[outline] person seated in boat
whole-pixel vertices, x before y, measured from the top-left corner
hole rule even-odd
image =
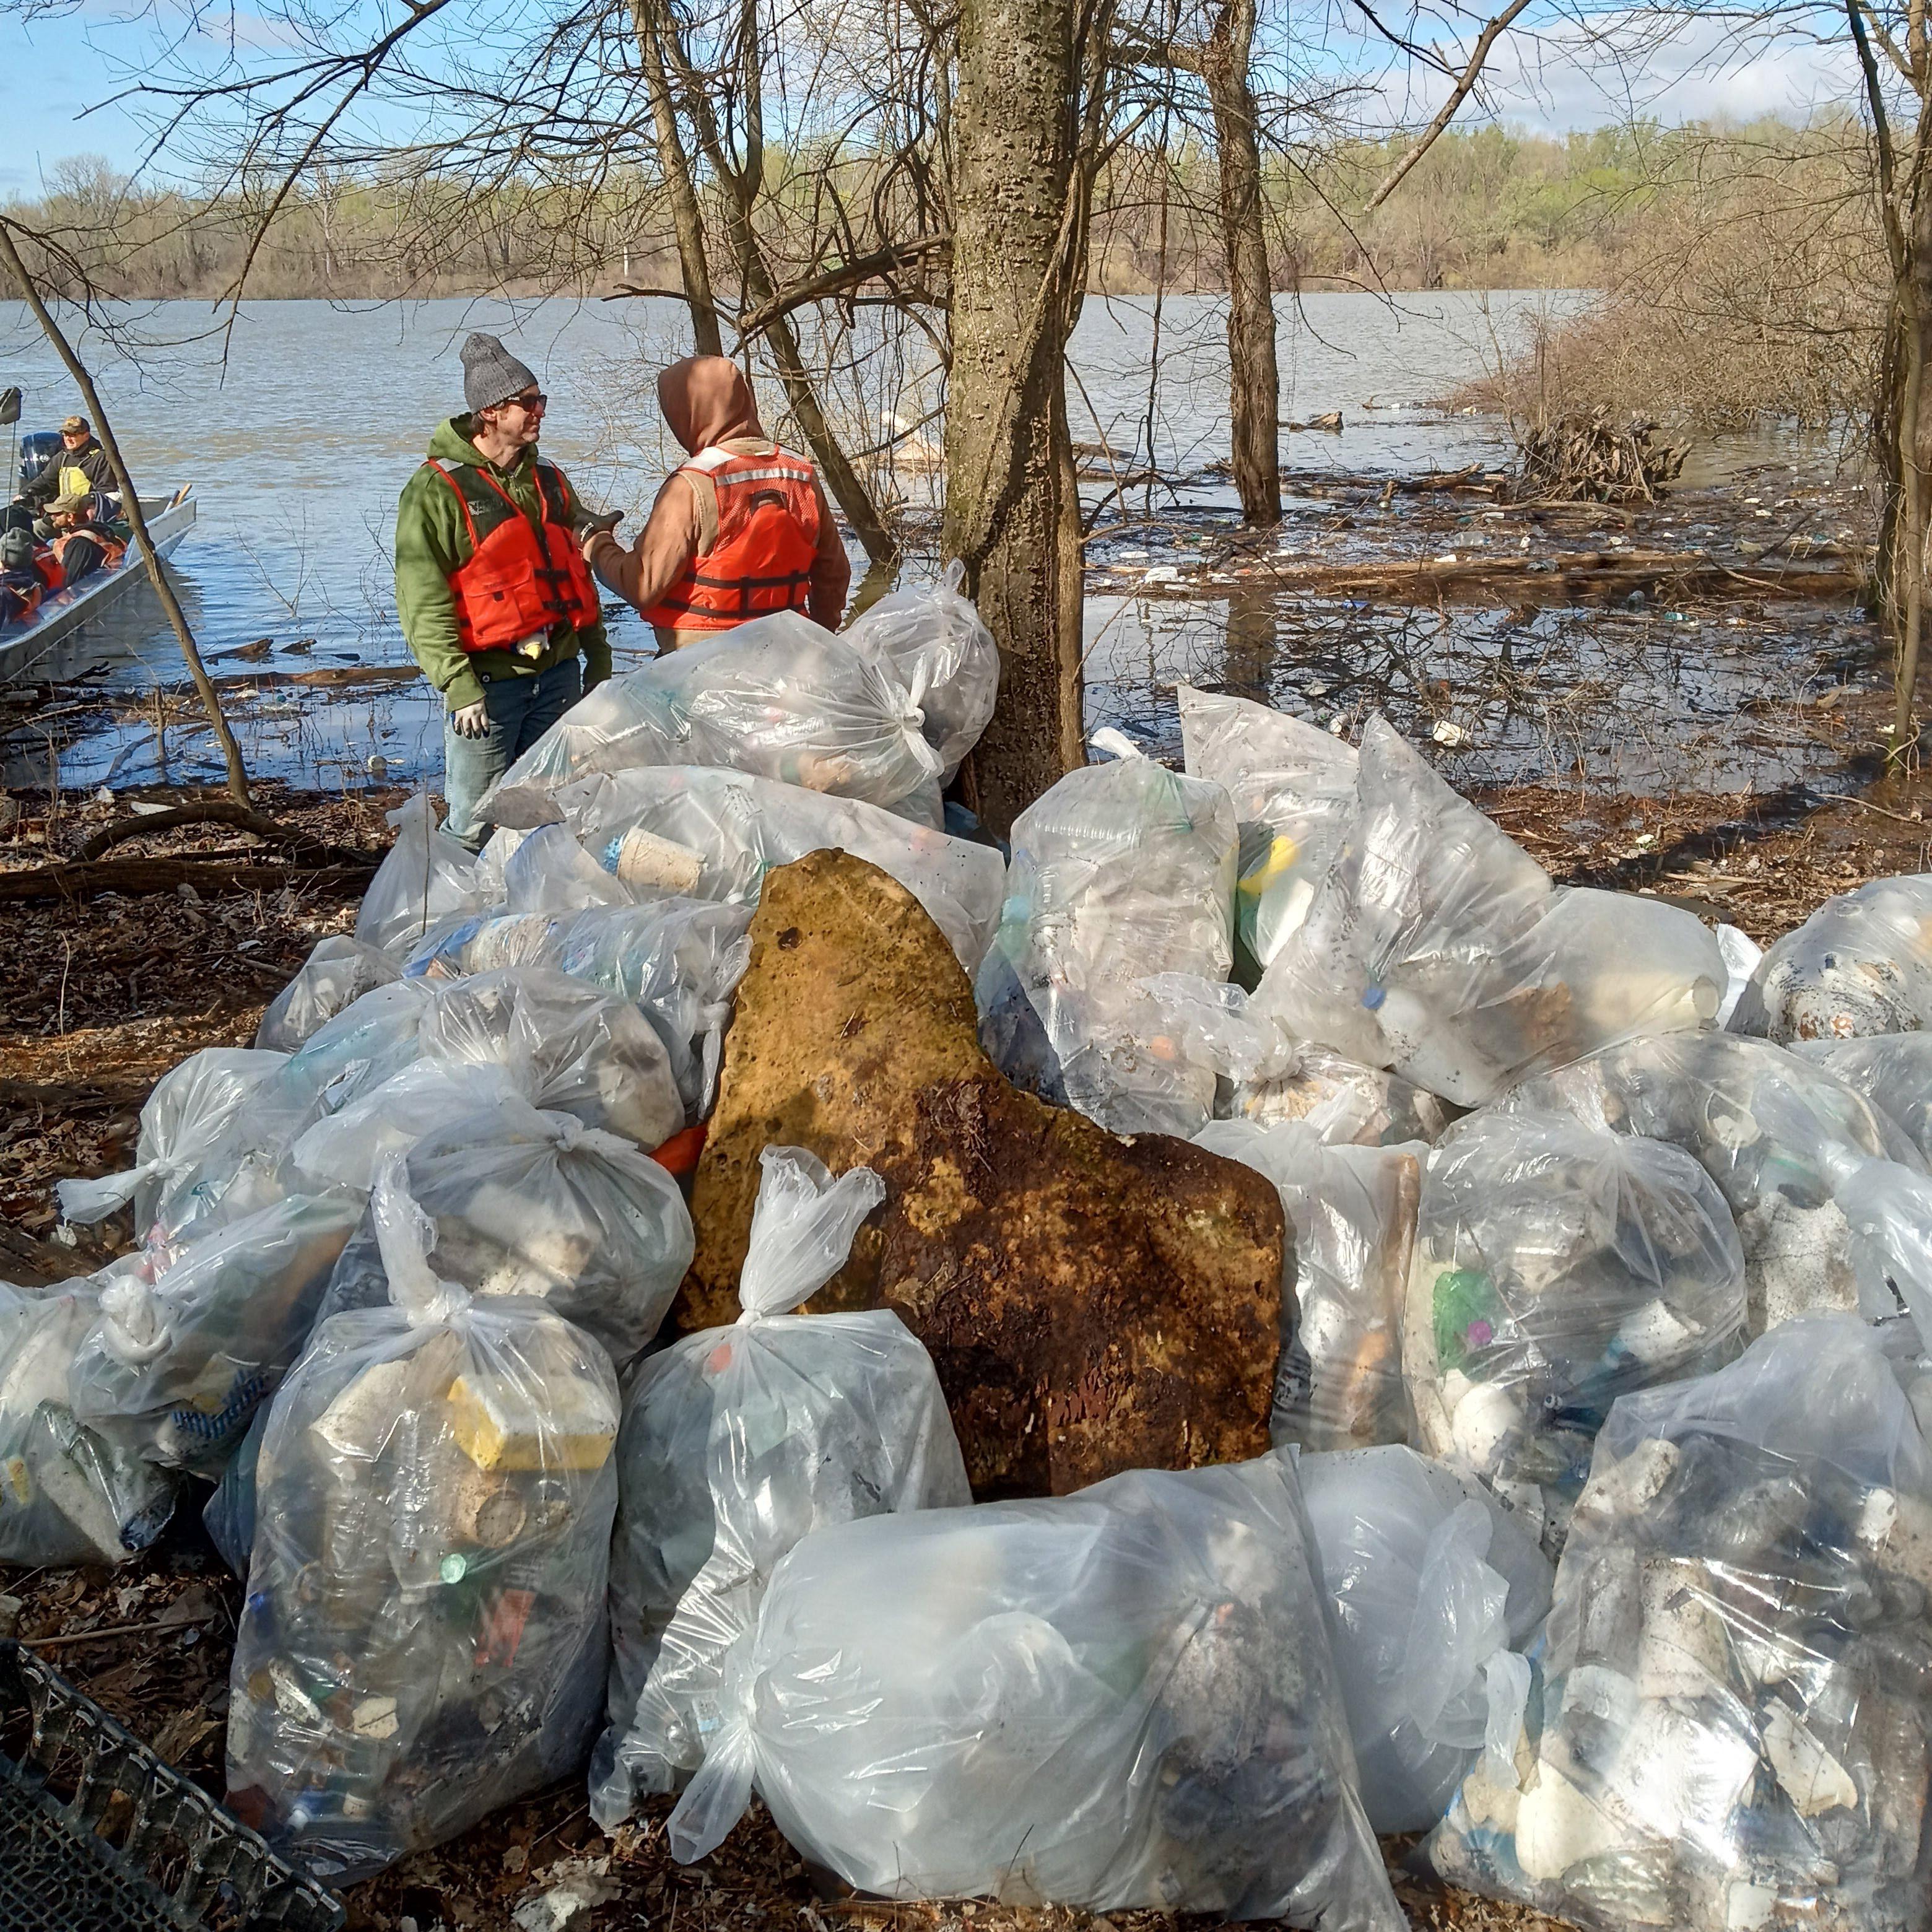
[[[10,528],[0,535],[0,626],[22,624],[34,616],[44,598],[58,586],[58,568],[50,558],[39,558],[32,534],[17,528]]]
[[[46,511],[56,498],[64,496],[100,494],[112,497],[115,508],[118,506],[118,486],[110,460],[85,418],[76,415],[68,417],[61,426],[62,452],[58,459],[23,488],[16,500],[32,509]]]
[[[674,363],[658,377],[657,392],[665,422],[690,458],[664,482],[638,541],[628,550],[605,530],[587,529],[583,552],[599,582],[625,598],[653,626],[661,652],[782,609],[802,612],[829,630],[838,627],[849,587],[851,568],[813,464],[766,436],[749,383],[736,364],[724,357],[692,356]]]
[[[66,586],[71,586],[98,571],[117,566],[127,551],[127,540],[108,524],[93,492],[79,492],[56,496],[49,506],[49,519],[54,531],[49,545]]]

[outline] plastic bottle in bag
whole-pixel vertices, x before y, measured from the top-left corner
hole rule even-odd
[[[613,1553],[614,1666],[610,1696],[610,1726],[592,1768],[592,1814],[609,1830],[629,1813],[639,1792],[672,1790],[702,1763],[718,1720],[722,1670],[731,1644],[752,1628],[773,1568],[811,1530],[862,1515],[964,1504],[970,1498],[961,1453],[930,1358],[896,1315],[884,1309],[800,1316],[788,1313],[844,1265],[859,1223],[884,1197],[884,1185],[868,1168],[854,1168],[835,1180],[817,1158],[800,1149],[768,1148],[740,1285],[743,1312],[736,1325],[691,1335],[641,1364],[628,1389],[618,1454],[622,1500]]]
[[[1508,1780],[1479,1760],[1427,1847],[1436,1869],[1450,1881],[1592,1927],[1736,1932],[1741,1928],[1830,1927],[1840,1932],[1922,1932],[1932,1912],[1932,1642],[1924,1607],[1932,1587],[1932,1456],[1876,1332],[1850,1317],[1798,1318],[1716,1373],[1620,1400],[1603,1432],[1557,1576],[1556,1598]]]
[[[922,713],[922,731],[942,760],[942,782],[950,783],[991,720],[996,703],[1000,668],[997,644],[972,604],[961,592],[964,566],[955,559],[934,584],[908,586],[880,597],[839,634],[854,650],[890,670]]]
[[[1256,1004],[1293,1038],[1320,1043],[1366,1065],[1387,1067],[1458,1106],[1481,1106],[1511,1082],[1623,1037],[1711,1026],[1724,998],[1728,975],[1714,937],[1694,916],[1653,899],[1576,889],[1558,891],[1527,854],[1444,782],[1382,718],[1375,718],[1364,732],[1355,802],[1336,859],[1294,932],[1263,974]]]
[[[470,1296],[433,1274],[427,1258],[434,1228],[403,1190],[398,1162],[379,1181],[372,1204],[393,1298],[391,1306],[339,1315],[323,1323],[277,1396],[260,1452],[253,1560],[232,1666],[227,1756],[231,1804],[318,1874],[340,1883],[369,1874],[406,1850],[436,1843],[580,1766],[601,1708],[608,1654],[605,1601],[619,1402],[615,1374],[602,1347],[539,1302]]]
[[[1281,1348],[1270,1426],[1274,1443],[1328,1451],[1408,1441],[1413,1425],[1402,1370],[1400,1327],[1413,1253],[1424,1148],[1327,1145],[1305,1124],[1264,1129],[1248,1121],[1214,1121],[1194,1138],[1196,1144],[1256,1168],[1275,1183],[1294,1238],[1285,1257]]]
[[[937,825],[942,758],[926,740],[920,707],[887,660],[863,652],[796,612],[782,611],[705,636],[603,683],[584,697],[512,766],[481,808],[495,822],[514,826],[541,823],[544,796],[594,772],[614,773],[644,766],[711,764],[864,802]]]
[[[173,1248],[127,1258],[99,1276],[99,1316],[76,1351],[69,1378],[71,1406],[81,1421],[136,1444],[150,1461],[199,1474],[218,1475],[239,1443],[257,1406],[270,1396],[305,1345],[335,1264],[363,1212],[360,1198],[344,1193],[291,1196]]]
[[[1553,1573],[1534,1537],[1474,1479],[1398,1444],[1300,1456],[1296,1465],[1333,1610],[1334,1648],[1368,1817],[1378,1834],[1425,1830],[1439,1820],[1477,1751],[1493,1739],[1500,1756],[1496,1774],[1506,1778],[1532,1676],[1523,1652],[1550,1609]]]
[[[1903,1131],[1830,1072],[1767,1042],[1727,1034],[1674,1034],[1628,1042],[1518,1087],[1499,1104],[1510,1110],[1560,1108],[1591,1125],[1671,1143],[1696,1158],[1720,1187],[1736,1221],[1746,1263],[1750,1333],[1756,1335],[1798,1312],[1860,1307],[1857,1242],[1838,1195],[1844,1178],[1873,1158],[1921,1167],[1916,1151]],[[1868,1313],[1892,1312],[1889,1298]]]
[[[438,982],[505,967],[533,965],[552,968],[634,1004],[658,1032],[690,1118],[709,1111],[710,1095],[736,988],[749,961],[749,909],[744,906],[674,896],[638,904],[597,905],[556,913],[512,913],[476,916],[419,946],[404,970]]]
[[[520,1296],[541,1300],[602,1343],[621,1370],[656,1336],[691,1261],[694,1243],[691,1219],[676,1182],[632,1142],[583,1126],[573,1115],[538,1110],[511,1094],[446,1120],[417,1137],[405,1156],[406,1184],[411,1196],[436,1226],[438,1274],[478,1297]],[[388,1300],[388,1284],[373,1219],[365,1220],[343,1254],[322,1306],[322,1318],[350,1308],[379,1306]]]
[[[687,766],[642,768],[579,780],[554,794],[550,806],[582,855],[638,903],[677,894],[754,906],[766,872],[820,849],[843,850],[878,866],[912,892],[941,929],[969,973],[978,965],[999,919],[1005,867],[998,850],[917,824],[860,800],[836,797],[739,772]],[[523,833],[499,832],[484,854],[485,865],[502,863],[506,879],[526,839]],[[548,862],[572,862],[552,844]]]
[[[1485,1111],[1457,1124],[1431,1153],[1424,1177],[1418,1234],[1402,1333],[1404,1364],[1420,1449],[1470,1469],[1521,1515],[1552,1556],[1560,1550],[1598,1431],[1618,1396],[1716,1368],[1741,1346],[1746,1314],[1744,1258],[1724,1196],[1694,1159],[1665,1142],[1608,1133],[1558,1113]]]
[[[286,1063],[287,1054],[277,1052],[217,1046],[190,1054],[160,1078],[142,1108],[135,1165],[130,1170],[95,1179],[61,1180],[56,1186],[63,1217],[70,1222],[94,1222],[132,1200],[137,1234],[169,1219],[166,1206],[176,1187],[196,1174],[200,1162],[258,1085]]]
[[[1304,1122],[1324,1142],[1373,1145],[1435,1142],[1458,1112],[1426,1090],[1384,1070],[1366,1066],[1318,1045],[1297,1042],[1280,1060],[1233,1086],[1230,1115],[1266,1126]]]
[[[400,976],[397,962],[380,947],[352,935],[337,934],[320,940],[299,970],[266,1008],[258,1028],[254,1045],[259,1048],[291,1052],[302,1046],[326,1022],[366,993]]]
[[[672,1850],[690,1859],[721,1842],[755,1789],[795,1849],[862,1890],[906,1900],[992,1894],[1009,1904],[1204,1912],[1358,1932],[1393,1932],[1404,1924],[1361,1806],[1310,1540],[1291,1462],[1278,1454],[1239,1466],[1122,1474],[1069,1497],[876,1516],[814,1532],[778,1567],[752,1636],[728,1664],[720,1734],[671,1818]]]
[[[1148,1034],[1140,982],[1166,974],[1225,982],[1230,970],[1237,830],[1232,805],[1220,787],[1183,776],[1136,755],[1070,772],[1021,814],[1012,826],[1012,859],[998,932],[980,971],[976,988],[984,1048],[1008,1078],[1119,1132],[1195,1132],[1212,1115],[1215,1072],[1186,1058],[1181,1045],[1166,1031]]]
[[[439,829],[428,794],[418,792],[386,818],[397,832],[392,847],[364,894],[357,917],[355,938],[400,962],[428,928],[453,913],[478,910],[483,902],[477,883],[475,855]]]
[[[0,1562],[32,1567],[123,1562],[154,1542],[172,1514],[176,1486],[170,1475],[142,1459],[135,1444],[112,1430],[104,1432],[84,1425],[73,1413],[68,1380],[75,1354],[98,1317],[100,1287],[91,1277],[42,1291],[0,1285]]]
[[[1250,700],[1202,692],[1185,684],[1176,686],[1185,764],[1188,775],[1218,784],[1228,792],[1240,827],[1240,847],[1236,903],[1238,966],[1251,987],[1302,920],[1340,848],[1342,833],[1355,802],[1358,753],[1330,734]]]
[[[1932,1024],[1932,874],[1884,878],[1826,901],[1809,919],[1768,948],[1730,1022],[1734,1030],[1784,1042],[1806,1039],[1838,1039],[1914,1031]]]

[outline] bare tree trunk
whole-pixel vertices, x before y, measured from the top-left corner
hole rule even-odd
[[[1932,466],[1932,424],[1927,422],[1926,366],[1932,355],[1932,194],[1927,192],[1928,142],[1932,131],[1923,112],[1910,157],[1906,188],[1906,269],[1900,288],[1903,350],[1894,437],[1900,522],[1894,561],[1902,594],[1892,752],[1894,758],[1904,758],[1913,742],[1912,722],[1924,616],[1928,528],[1928,469]]]
[[[994,717],[973,756],[981,815],[998,832],[1058,776],[1084,762],[1081,667],[1083,575],[1078,500],[1062,376],[1066,337],[1084,263],[1085,190],[1076,152],[1080,55],[1077,0],[964,0],[959,20],[958,75],[952,114],[954,235],[950,321],[952,357],[945,440],[946,497],[943,547],[967,564],[967,587],[1000,646],[1000,693]]]
[[[633,24],[652,108],[657,153],[673,217],[684,288],[692,317],[696,352],[719,357],[724,353],[719,323],[710,278],[703,223],[670,89],[664,55],[664,0],[632,0]]]
[[[1281,521],[1279,445],[1279,380],[1270,265],[1264,226],[1256,105],[1248,77],[1256,21],[1256,0],[1226,0],[1202,53],[1202,72],[1214,116],[1219,162],[1219,211],[1228,284],[1232,466],[1245,523],[1269,527]]]
[[[154,547],[140,500],[112,427],[91,375],[45,304],[18,251],[10,225],[0,220],[0,249],[23,299],[80,388],[104,453],[107,455],[122,494],[123,509],[152,581],[181,647],[191,677],[226,760],[228,793],[239,805],[251,804],[243,759],[178,598]]]

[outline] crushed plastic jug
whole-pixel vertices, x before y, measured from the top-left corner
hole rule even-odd
[[[1784,1042],[1806,1039],[1838,1039],[1917,1030],[1932,1024],[1932,874],[1883,878],[1827,901],[1813,916],[1766,950],[1731,1021],[1732,1030]]]

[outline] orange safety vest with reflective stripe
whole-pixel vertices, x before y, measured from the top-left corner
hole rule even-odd
[[[84,538],[102,552],[100,568],[109,570],[118,566],[125,555],[127,546],[98,524],[58,532],[50,540],[51,553],[63,583],[67,573],[65,553],[68,545],[76,540]]]
[[[542,509],[542,536],[515,500],[485,472],[464,464],[452,470],[432,458],[426,465],[444,478],[460,502],[472,554],[451,576],[460,648],[468,653],[505,648],[547,634],[561,621],[582,628],[597,622],[602,612],[596,586],[569,525],[564,486],[550,465],[538,460],[534,468]]]
[[[700,451],[681,468],[704,505],[707,490],[716,496],[716,533],[659,600],[642,614],[652,625],[674,630],[713,632],[731,628],[752,619],[780,610],[806,611],[820,530],[819,500],[811,461],[775,445],[763,453],[741,453],[718,445]]]

